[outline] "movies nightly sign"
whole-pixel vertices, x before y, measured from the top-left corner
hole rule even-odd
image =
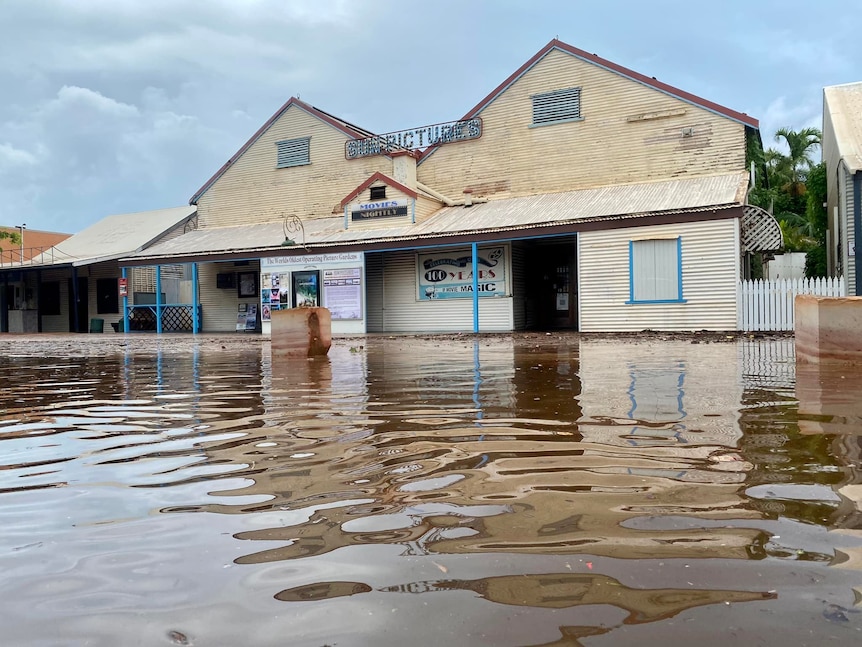
[[[435,145],[476,139],[482,136],[482,121],[480,117],[427,126],[380,135],[371,136],[363,139],[349,141],[345,143],[345,158],[352,159],[376,155],[383,155],[398,151],[423,149]]]
[[[394,200],[389,200],[354,204],[350,206],[351,221],[359,221],[381,218],[402,217],[408,215],[408,200],[404,199],[396,199]]]

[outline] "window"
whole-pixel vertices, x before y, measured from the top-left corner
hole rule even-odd
[[[97,313],[104,314],[119,313],[119,295],[118,279],[114,278],[108,278],[106,279],[97,279],[96,291],[97,295]]]
[[[386,186],[377,186],[375,187],[370,187],[370,200],[386,200]]]
[[[283,168],[310,164],[310,137],[278,141],[277,143],[277,168]]]
[[[532,95],[533,121],[532,125],[537,126],[564,122],[582,119],[580,103],[581,87],[562,89],[550,92]]]
[[[630,299],[627,303],[661,303],[676,302],[683,303],[682,286],[681,238],[629,241]]]

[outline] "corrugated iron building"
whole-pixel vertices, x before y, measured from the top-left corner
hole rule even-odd
[[[748,248],[743,210],[764,229],[778,229],[772,218],[747,206],[746,141],[759,139],[757,120],[553,39],[459,120],[382,135],[373,134],[292,97],[190,199],[197,208],[196,229],[121,260],[126,266],[196,263],[204,331],[267,330],[271,311],[316,303],[331,308],[334,333],[468,331],[505,331],[531,328],[600,331],[736,329],[736,289]],[[258,316],[254,328],[246,323],[251,312]]]

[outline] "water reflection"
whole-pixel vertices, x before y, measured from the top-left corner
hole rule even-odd
[[[0,619],[14,644],[113,644],[130,630],[146,645],[182,636],[192,644],[281,644],[287,631],[293,644],[404,644],[422,635],[421,644],[590,644],[591,636],[612,635],[613,644],[725,640],[723,626],[746,626],[739,640],[777,645],[793,637],[792,628],[774,627],[771,614],[794,615],[816,635],[858,636],[862,620],[854,611],[862,553],[859,464],[860,381],[853,375],[796,374],[791,341],[761,339],[697,345],[687,341],[617,341],[529,335],[482,338],[373,338],[338,341],[327,358],[273,362],[265,345],[231,347],[191,342],[92,358],[8,357],[2,361],[7,384],[0,396],[0,517],[6,530],[0,538]]]

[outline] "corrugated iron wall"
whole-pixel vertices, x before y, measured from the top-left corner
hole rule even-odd
[[[384,332],[384,270],[383,253],[365,253],[365,279],[366,331],[371,332]]]
[[[854,209],[854,194],[853,177],[849,172],[846,167],[842,165],[841,182],[844,200],[840,207],[843,213],[840,217],[844,231],[844,240],[842,254],[846,260],[845,269],[847,292],[848,296],[856,296],[856,259],[855,254],[851,253],[855,246]]]
[[[384,253],[384,297],[385,315],[384,332],[471,332],[473,328],[473,302],[470,298],[428,301],[417,301],[416,268],[416,254],[411,251]],[[480,298],[479,313],[479,326],[481,332],[504,331],[512,330],[512,298]]]
[[[523,330],[534,323],[535,314],[527,310],[528,285],[527,280],[527,263],[526,252],[524,244],[519,242],[512,242],[511,247],[511,273],[513,305],[513,326],[515,330]]]
[[[674,331],[709,330],[737,330],[736,294],[740,274],[739,227],[737,218],[712,221],[580,233],[579,245],[580,331],[587,332],[641,331],[646,329]],[[683,303],[627,304],[630,296],[629,279],[629,240],[664,238],[681,236]]]

